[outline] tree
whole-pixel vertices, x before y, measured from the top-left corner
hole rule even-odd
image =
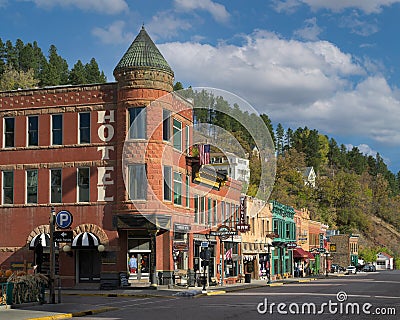
[[[67,84],[68,80],[69,73],[67,61],[57,54],[57,48],[53,45],[51,45],[49,51],[49,59],[48,63],[44,66],[42,75],[41,84],[44,86],[51,86]]]
[[[281,123],[278,123],[276,130],[276,144],[275,142],[276,150],[278,155],[282,155],[283,154],[284,140],[284,136],[285,132],[283,127]]]
[[[92,58],[89,63],[86,64],[84,68],[85,68],[85,72],[86,82],[87,84],[98,83],[104,83],[106,82],[106,78],[103,72],[102,71],[100,72],[98,65],[95,59],[96,58]]]
[[[177,91],[185,89],[184,88],[181,82],[179,82],[179,81],[175,83],[173,87],[173,91]]]
[[[69,80],[70,84],[74,84],[75,85],[79,84],[83,84],[87,83],[86,75],[86,71],[84,66],[80,59],[79,59],[71,70],[69,74]]]
[[[0,90],[6,91],[11,90],[15,90],[19,88],[24,89],[32,88],[37,86],[40,80],[35,79],[33,69],[29,69],[27,72],[21,71],[16,70],[10,66],[6,66],[5,70],[3,74],[0,79]]]

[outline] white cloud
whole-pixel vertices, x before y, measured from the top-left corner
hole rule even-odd
[[[400,0],[335,0],[274,0],[274,5],[275,9],[279,12],[285,11],[289,12],[293,12],[296,8],[302,4],[306,4],[313,10],[326,9],[331,10],[337,12],[341,11],[345,9],[358,9],[366,13],[366,14],[379,13],[381,12],[383,7],[393,5],[391,4],[400,3]]]
[[[124,33],[125,21],[116,21],[110,25],[106,28],[101,28],[97,27],[92,30],[92,34],[100,39],[100,41],[106,44],[123,44],[128,43],[134,39],[133,33]]]
[[[378,152],[373,149],[367,144],[360,144],[356,146],[355,146],[351,144],[345,144],[347,150],[351,150],[355,147],[357,147],[360,152],[365,155],[374,157],[375,158],[378,153]]]
[[[228,21],[230,17],[229,13],[224,6],[211,0],[174,0],[176,9],[178,10],[187,11],[203,10],[209,12],[213,17],[216,21],[224,23]]]
[[[56,6],[69,7],[76,7],[79,9],[87,11],[96,11],[101,13],[110,14],[114,14],[129,10],[128,3],[124,0],[23,0],[26,1],[31,1],[35,3],[39,7],[51,8]]]
[[[314,16],[313,18],[305,20],[304,24],[305,24],[304,28],[293,31],[295,35],[305,40],[309,40],[313,41],[318,40],[319,35],[323,30],[317,24],[317,20]]]
[[[180,30],[186,30],[191,28],[191,24],[187,21],[176,17],[173,12],[169,11],[164,11],[156,14],[152,19],[150,23],[146,25],[146,29],[150,32],[154,41],[158,37],[166,38],[170,38],[179,34]]]
[[[365,69],[357,63],[355,57],[343,52],[335,45],[326,41],[303,42],[292,40],[286,40],[267,32],[259,30],[247,36],[246,42],[241,45],[222,43],[216,46],[191,42],[175,42],[159,45],[161,51],[175,72],[176,80],[188,85],[214,87],[230,91],[246,99],[258,110],[269,115],[274,123],[282,122],[293,128],[300,126],[307,126],[328,134],[353,136],[360,135],[384,144],[400,144],[400,131],[397,126],[400,121],[400,108],[399,91],[395,88],[391,88],[384,77],[367,73]],[[353,82],[355,78],[359,79],[357,84]]]
[[[353,11],[350,15],[342,17],[340,20],[340,25],[341,27],[345,27],[350,29],[352,33],[363,36],[368,36],[372,34],[377,33],[379,30],[377,21],[378,20],[369,18],[367,19],[362,19],[357,11]]]

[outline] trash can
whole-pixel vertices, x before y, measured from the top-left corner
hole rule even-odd
[[[245,276],[245,283],[251,283],[251,274],[250,273],[246,273]]]
[[[196,277],[195,271],[193,269],[189,269],[187,274],[188,276],[188,286],[190,287],[194,287],[196,284],[195,275]]]

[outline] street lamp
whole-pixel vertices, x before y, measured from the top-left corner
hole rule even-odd
[[[272,239],[268,238],[266,238],[266,246],[267,247],[263,248],[267,250],[267,264],[266,268],[268,281],[267,282],[269,285],[271,282],[271,249],[273,248],[272,245]]]

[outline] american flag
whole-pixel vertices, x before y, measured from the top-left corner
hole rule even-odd
[[[232,258],[232,248],[230,248],[230,249],[226,251],[225,256],[225,260],[231,260]]]
[[[210,145],[208,144],[203,144],[205,145],[200,145],[199,148],[200,161],[200,165],[206,165],[210,163]]]

